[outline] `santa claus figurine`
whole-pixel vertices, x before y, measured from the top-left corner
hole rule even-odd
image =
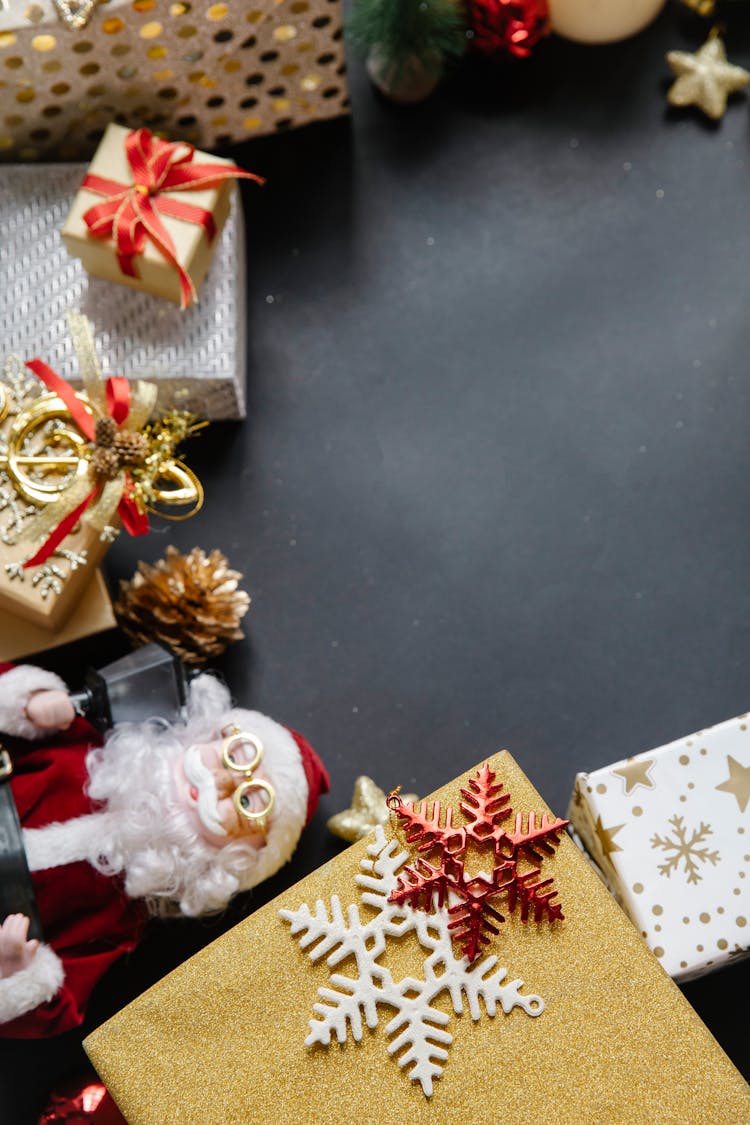
[[[45,940],[28,940],[28,918],[11,913],[0,926],[0,1037],[28,1038],[59,1034],[81,1023],[88,998],[97,980],[119,956],[135,947],[147,914],[195,916],[222,910],[236,892],[248,890],[273,874],[291,857],[304,826],[316,808],[320,793],[328,791],[328,775],[305,738],[260,713],[231,708],[228,690],[210,674],[200,675],[190,685],[185,721],[171,725],[159,720],[118,726],[104,739],[76,712],[64,684],[56,675],[35,667],[0,665],[0,731],[13,763],[12,788]]]

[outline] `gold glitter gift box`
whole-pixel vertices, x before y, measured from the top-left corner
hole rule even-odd
[[[146,126],[205,149],[349,113],[342,28],[342,8],[338,0],[251,0],[247,3],[216,3],[211,0],[110,0],[106,3],[70,4],[71,9],[87,6],[91,15],[82,27],[69,26],[62,14],[63,0],[6,0],[0,6],[0,58],[3,116],[0,126],[0,158],[15,162],[45,159],[82,160],[90,157],[110,120],[135,128]]]
[[[518,909],[506,911],[481,960],[471,965],[451,957],[446,915],[416,913],[405,927],[406,911],[387,910],[378,889],[389,885],[403,851],[415,852],[394,825],[395,845],[376,835],[360,841],[257,912],[184,964],[89,1036],[85,1047],[130,1125],[245,1125],[270,1121],[348,1125],[455,1125],[459,1122],[549,1120],[564,1125],[692,1125],[750,1121],[750,1089],[653,956],[566,833],[539,860],[545,878],[554,878],[565,920],[522,923]],[[311,1026],[357,995],[357,974],[374,985],[400,981],[388,1011],[351,1012],[338,1044],[305,1046]],[[504,751],[488,761],[516,811],[545,813],[543,802],[512,758]],[[403,1021],[415,1028],[413,1007],[430,991],[430,1014],[434,1084],[415,1079],[410,1069],[419,1049],[416,1033],[405,1043]],[[433,795],[455,810],[454,825],[460,824],[459,802],[477,771],[470,771]],[[367,928],[385,917],[382,944]],[[359,1021],[359,1042],[350,1034]]]
[[[609,887],[665,969],[675,979],[685,981],[750,952],[750,719],[741,716],[594,772],[578,775],[568,816]]]

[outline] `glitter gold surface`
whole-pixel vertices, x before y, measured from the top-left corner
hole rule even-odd
[[[548,1119],[559,1125],[701,1125],[707,1121],[750,1122],[750,1089],[659,965],[569,838],[545,862],[545,872],[555,877],[567,918],[553,925],[526,925],[510,917],[492,948],[511,974],[545,999],[545,1013],[531,1021],[519,1012],[474,1021],[456,1018],[449,1062],[430,1100],[398,1070],[384,1048],[382,1025],[358,1043],[307,1048],[303,1044],[317,989],[329,979],[325,964],[313,965],[291,937],[277,911],[338,894],[343,906],[358,899],[355,878],[367,841],[356,844],[213,943],[92,1034],[85,1045],[130,1125],[242,1125],[255,1122],[401,1125],[404,1121],[434,1125],[477,1122],[478,1105],[483,1120],[512,1123]],[[510,755],[504,752],[488,760],[510,793],[514,808],[550,812]],[[398,975],[419,974],[423,953],[409,941],[388,949],[388,965]],[[433,795],[455,806],[474,768]]]

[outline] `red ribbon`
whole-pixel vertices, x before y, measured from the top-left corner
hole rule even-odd
[[[232,164],[193,164],[194,147],[184,142],[170,143],[153,136],[147,128],[128,133],[125,139],[125,151],[134,182],[126,185],[90,173],[85,176],[82,187],[107,197],[104,203],[94,205],[84,213],[83,218],[93,236],[99,238],[114,238],[120,270],[127,276],[139,277],[133,260],[143,251],[148,238],[180,276],[181,307],[185,308],[196,296],[195,288],[189,276],[177,259],[177,252],[173,240],[161,221],[160,214],[202,226],[210,242],[216,234],[213,219],[209,211],[179,199],[167,197],[162,193],[194,191],[217,186],[227,178],[245,178],[264,184],[263,179]]]
[[[95,439],[95,428],[93,419],[70,385],[43,361],[38,358],[26,362],[26,366],[52,391],[60,398],[83,435],[92,443]],[[99,481],[86,498],[74,509],[63,518],[34,556],[24,563],[24,569],[41,564],[49,558],[59,544],[72,530],[75,525],[100,492],[102,485]],[[106,379],[106,401],[108,413],[119,426],[127,419],[130,407],[130,383],[125,377],[116,376]],[[141,512],[132,498],[133,484],[131,477],[126,473],[125,490],[119,502],[117,510],[124,526],[131,535],[145,534],[149,529],[148,519],[145,513]]]

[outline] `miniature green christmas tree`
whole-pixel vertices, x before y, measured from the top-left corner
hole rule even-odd
[[[460,57],[466,45],[464,14],[455,0],[355,0],[347,26],[348,37],[354,48],[367,58],[368,71],[375,84],[388,96],[403,102],[419,101],[430,93],[440,79],[445,59]]]

